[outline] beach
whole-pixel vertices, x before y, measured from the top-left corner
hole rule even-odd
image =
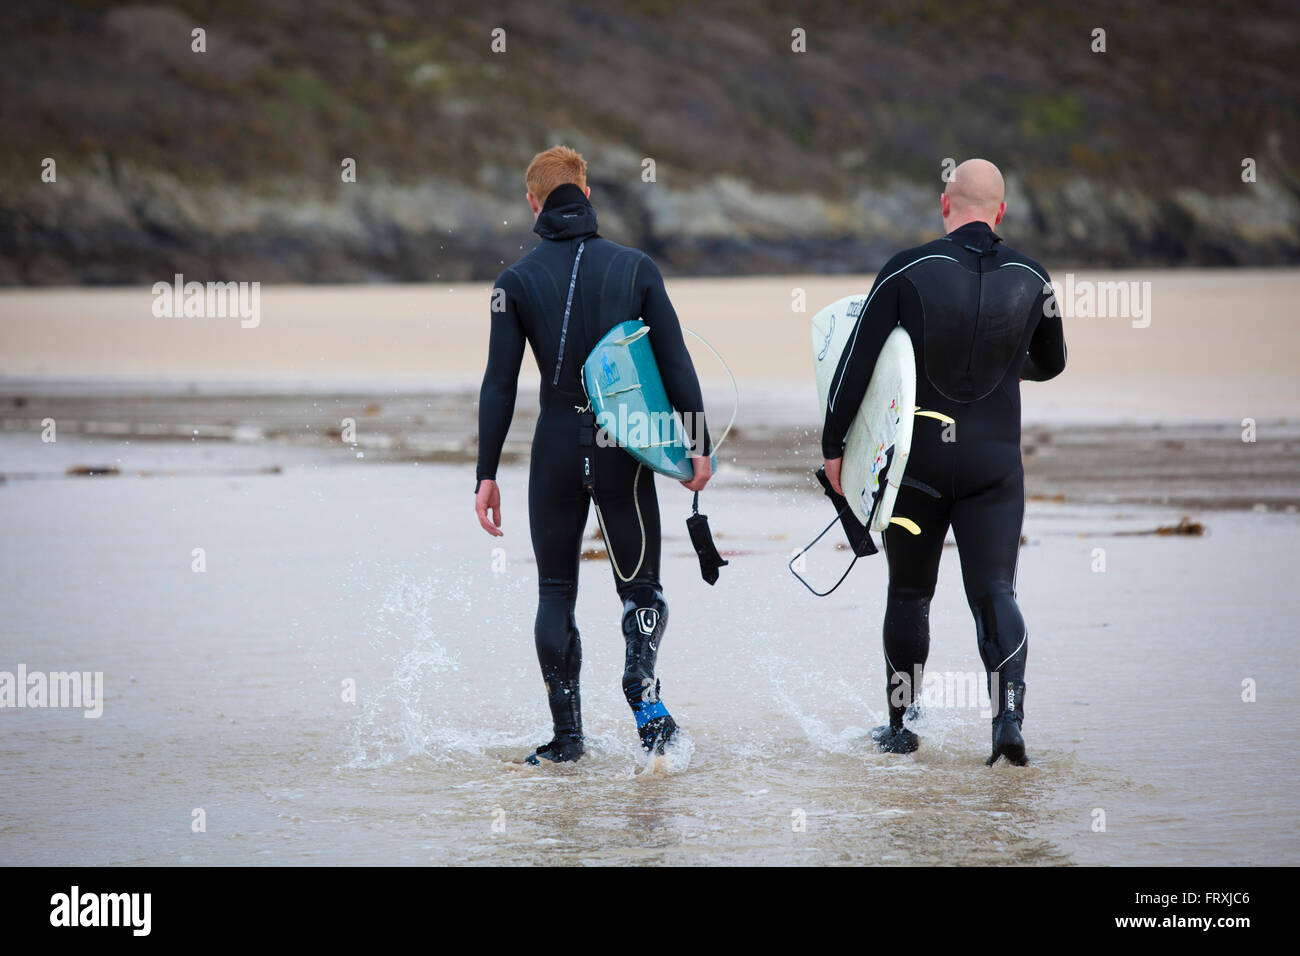
[[[980,663],[953,547],[947,548],[931,616],[933,694],[922,707],[920,751],[905,758],[875,753],[866,734],[884,719],[883,558],[864,558],[831,598],[814,599],[785,566],[832,516],[810,473],[821,462],[807,320],[831,300],[870,288],[871,276],[669,280],[681,320],[721,352],[740,384],[740,415],[702,503],[728,564],[715,588],[702,583],[684,525],[691,497],[661,477],[665,589],[672,616],[659,662],[664,698],[692,738],[668,773],[644,773],[621,689],[620,608],[592,517],[578,608],[590,758],[573,768],[531,769],[515,763],[551,730],[532,644],[537,574],[528,542],[527,459],[538,382],[528,356],[501,474],[505,538],[488,538],[471,512],[478,381],[486,354],[488,285],[266,287],[256,328],[232,318],[157,319],[149,288],[0,291],[0,566],[6,594],[0,670],[103,672],[102,717],[73,708],[0,708],[0,749],[9,797],[0,808],[0,860],[27,864],[1223,864],[1298,863],[1295,724],[1300,708],[1293,559],[1300,540],[1300,388],[1292,367],[1300,270],[1081,272],[1076,281],[1151,283],[1146,315],[1066,317],[1069,365],[1058,381],[1024,384],[1027,509],[1017,591],[1030,631],[1025,732],[1031,766],[985,768],[989,734]],[[730,415],[731,385],[716,358],[691,341],[713,420]],[[828,585],[850,558],[829,536],[805,557],[807,578]]]

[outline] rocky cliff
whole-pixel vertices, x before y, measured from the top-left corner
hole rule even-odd
[[[1287,4],[1255,3],[1251,9],[1138,2],[1066,11],[997,3],[885,3],[866,11],[815,3],[794,15],[773,4],[714,4],[682,11],[670,4],[601,5],[344,3],[230,2],[148,6],[39,2],[6,14],[14,27],[0,39],[0,108],[6,135],[0,157],[0,284],[148,283],[176,272],[213,279],[321,282],[488,279],[533,242],[521,171],[534,150],[563,140],[585,152],[604,235],[646,248],[675,274],[871,271],[897,249],[934,235],[945,160],[981,154],[1002,164],[1009,180],[1007,238],[1052,265],[1293,264],[1300,260],[1300,186],[1287,153],[1300,129],[1300,83],[1287,60],[1300,16]]]

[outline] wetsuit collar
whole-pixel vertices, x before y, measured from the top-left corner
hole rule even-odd
[[[987,223],[977,220],[965,224],[953,230],[944,238],[982,255],[987,254],[1003,239],[995,233]]]
[[[596,214],[588,199],[576,184],[562,184],[554,189],[548,196],[536,221],[533,231],[543,238],[553,240],[566,240],[576,238],[584,238],[596,235],[598,226]]]

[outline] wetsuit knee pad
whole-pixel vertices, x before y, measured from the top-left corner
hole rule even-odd
[[[553,679],[569,683],[577,681],[581,665],[581,652],[579,634],[574,616],[577,594],[577,583],[570,580],[543,580],[539,582],[539,598],[535,626],[535,643],[544,678],[549,684]]]
[[[624,605],[622,625],[626,646],[625,669],[623,677],[623,688],[629,704],[656,701],[658,692],[654,674],[658,648],[667,623],[668,608],[661,592],[654,588],[646,587],[637,589],[628,595]]]

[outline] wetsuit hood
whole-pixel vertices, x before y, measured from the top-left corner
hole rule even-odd
[[[532,230],[544,239],[555,240],[566,240],[597,235],[598,224],[596,214],[588,199],[577,185],[565,183],[557,187],[549,194]]]
[[[981,255],[987,254],[998,243],[1004,240],[996,234],[988,224],[982,221],[976,220],[958,227],[950,232],[944,238],[949,241],[954,242]]]

